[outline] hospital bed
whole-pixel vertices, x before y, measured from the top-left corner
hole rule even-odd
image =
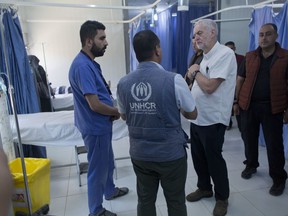
[[[85,153],[85,149],[83,141],[81,135],[79,131],[74,125],[74,111],[72,110],[70,111],[48,112],[35,113],[31,114],[21,114],[17,115],[18,119],[22,143],[27,144],[41,146],[75,146],[75,150],[77,170],[79,179],[79,184],[81,187],[81,180],[80,176],[81,172],[78,154]],[[124,137],[128,136],[128,130],[125,121],[120,119],[113,122],[113,133],[112,140],[118,140]],[[14,142],[18,142],[17,133],[15,123],[13,116],[10,116],[10,123]],[[126,159],[130,157],[122,157],[120,158],[115,158],[115,160]],[[117,171],[116,174],[117,177]]]
[[[55,94],[51,99],[53,108],[55,111],[72,110],[74,109],[73,94]]]
[[[21,138],[23,144],[28,144],[40,146],[67,146],[84,145],[81,135],[77,128],[74,125],[74,111],[72,110],[70,111],[48,112],[35,113],[29,114],[17,114],[18,118],[20,130]],[[120,119],[113,122],[113,135],[112,139],[117,140],[129,135],[128,134],[128,130],[126,124],[123,120]],[[11,126],[13,135],[13,140],[17,142],[17,134],[14,119],[11,115],[10,122]]]

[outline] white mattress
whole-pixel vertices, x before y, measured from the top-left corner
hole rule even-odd
[[[67,146],[84,145],[81,135],[77,128],[74,125],[74,111],[60,111],[58,112],[45,112],[29,114],[22,114],[18,115],[18,119],[22,144],[28,144],[42,146]],[[125,121],[120,119],[113,122],[113,140],[117,140],[126,136],[128,136],[128,130]],[[18,141],[16,128],[15,123],[14,116],[10,116],[10,120],[13,136],[13,141]]]
[[[56,110],[60,110],[69,109],[69,110],[73,109],[74,105],[73,98],[73,94],[57,94],[53,97],[55,98],[51,98],[52,104],[54,109]]]

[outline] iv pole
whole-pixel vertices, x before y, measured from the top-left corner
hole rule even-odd
[[[45,50],[44,43],[42,43],[42,49],[44,61],[45,70],[46,82],[47,85],[50,98],[50,107],[52,112],[53,110],[53,106],[51,96],[52,95],[50,86],[50,82],[48,78],[48,74],[46,60]],[[54,96],[53,97],[54,99]]]
[[[18,119],[17,112],[15,104],[14,91],[14,89],[11,83],[10,75],[10,71],[8,62],[5,39],[5,33],[4,35],[5,28],[2,21],[3,19],[3,15],[1,12],[1,19],[0,24],[1,34],[3,49],[5,63],[7,74],[8,84],[8,88],[11,104],[12,109],[15,120],[16,130],[17,131],[18,145],[20,153],[24,181],[25,187],[25,199],[26,197],[29,213],[29,215],[32,215],[32,210],[30,194],[28,183],[27,175],[24,157],[23,149],[20,132]]]

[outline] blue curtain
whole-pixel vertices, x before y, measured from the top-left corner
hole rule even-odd
[[[155,27],[150,27],[151,19],[140,19],[139,24],[140,25],[130,24],[130,70],[132,71],[136,68],[138,63],[135,56],[133,49],[132,43],[133,37],[138,31],[145,29],[149,29],[155,32],[158,36],[161,42],[161,46],[163,55],[161,65],[167,70],[176,72],[184,75],[187,69],[187,62],[190,45],[190,37],[191,27],[190,20],[201,16],[209,13],[209,5],[190,5],[188,12],[181,12],[177,11],[177,5],[174,6],[158,14],[158,21],[155,21]],[[176,16],[172,16],[173,13],[178,15]]]
[[[276,16],[275,17],[275,22],[278,28],[278,35],[279,33],[278,40],[279,42],[283,48],[288,49],[288,39],[287,41],[288,35],[288,2],[287,0],[279,14]]]
[[[130,47],[130,72],[134,71],[137,67],[138,63],[138,61],[136,57],[135,53],[133,49],[133,38],[137,32],[138,32],[144,29],[143,21],[141,18],[129,24],[129,29]]]
[[[5,81],[6,86],[9,86],[7,79],[7,70],[5,62],[5,57],[7,57],[11,85],[13,86],[14,90],[15,105],[17,114],[23,114],[39,112],[40,110],[36,89],[35,85],[34,76],[30,67],[24,43],[23,37],[19,20],[17,14],[16,8],[8,6],[2,8],[0,4],[1,29],[0,52],[0,69],[2,73],[6,74],[6,76],[1,75]],[[28,145],[23,145],[24,157],[41,157],[46,158],[46,148],[44,147]],[[2,33],[4,30],[4,37],[6,52],[7,56],[4,55],[4,46],[2,43]],[[9,106],[11,112],[11,101],[8,99]]]
[[[188,67],[188,63],[190,59],[193,54],[191,43],[191,38],[192,24],[189,22],[194,19],[202,16],[206,14],[209,14],[209,5],[205,4],[206,5],[190,5],[189,7],[189,11],[177,11],[176,36],[175,40],[176,48],[174,56],[176,59],[176,72],[182,74],[182,76],[184,76],[186,72]],[[174,7],[173,9],[175,13],[178,7]],[[190,52],[190,57],[189,55]]]
[[[16,9],[9,7],[7,8],[1,8],[0,12],[2,25],[4,28],[4,37],[8,63],[11,81],[11,83],[14,88],[15,93],[16,109],[18,114],[32,113],[40,111],[37,96],[34,80],[34,76],[31,72],[25,47],[24,43],[21,29]],[[6,74],[7,74],[7,71],[5,63],[4,52],[1,37],[0,45],[1,51],[0,70]],[[6,86],[8,86],[7,81],[7,77],[2,76],[6,82]],[[0,31],[3,31],[2,27]]]
[[[162,60],[161,64],[166,70],[171,71],[172,69],[172,55],[171,57],[172,49],[172,26],[170,21],[171,19],[171,12],[169,9],[162,12],[158,14],[158,20],[154,28],[150,29],[153,30],[157,34],[160,40],[162,52]]]
[[[278,29],[278,35],[279,35],[277,40],[282,47],[286,49],[288,49],[288,39],[287,41],[288,35],[288,21],[287,23],[288,17],[288,2],[287,0],[280,12],[277,14],[273,12],[273,8],[270,6],[266,6],[262,8],[256,9],[253,11],[252,15],[252,19],[249,25],[249,45],[248,49],[249,51],[254,50],[258,47],[258,37],[259,31],[262,25],[266,23],[273,23],[277,25]]]
[[[171,18],[171,13],[169,9],[158,14],[158,21],[155,21],[155,26],[150,26],[151,22],[151,20],[140,19],[136,22],[130,24],[130,71],[132,71],[136,69],[138,64],[133,48],[133,44],[132,43],[134,35],[138,32],[145,29],[149,29],[156,33],[160,40],[160,44],[162,51],[163,57],[162,55],[162,60],[161,65],[167,70],[171,71],[172,69],[172,60],[171,56],[172,48],[172,30],[170,22]]]

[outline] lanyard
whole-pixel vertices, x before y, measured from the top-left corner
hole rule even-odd
[[[112,97],[112,93],[109,86],[106,81],[102,74],[102,73],[99,69],[99,74],[102,80],[103,81],[106,88],[111,97]],[[83,54],[92,61],[96,68],[98,65],[98,63],[97,63],[88,56],[85,52],[81,50],[80,52]]]

